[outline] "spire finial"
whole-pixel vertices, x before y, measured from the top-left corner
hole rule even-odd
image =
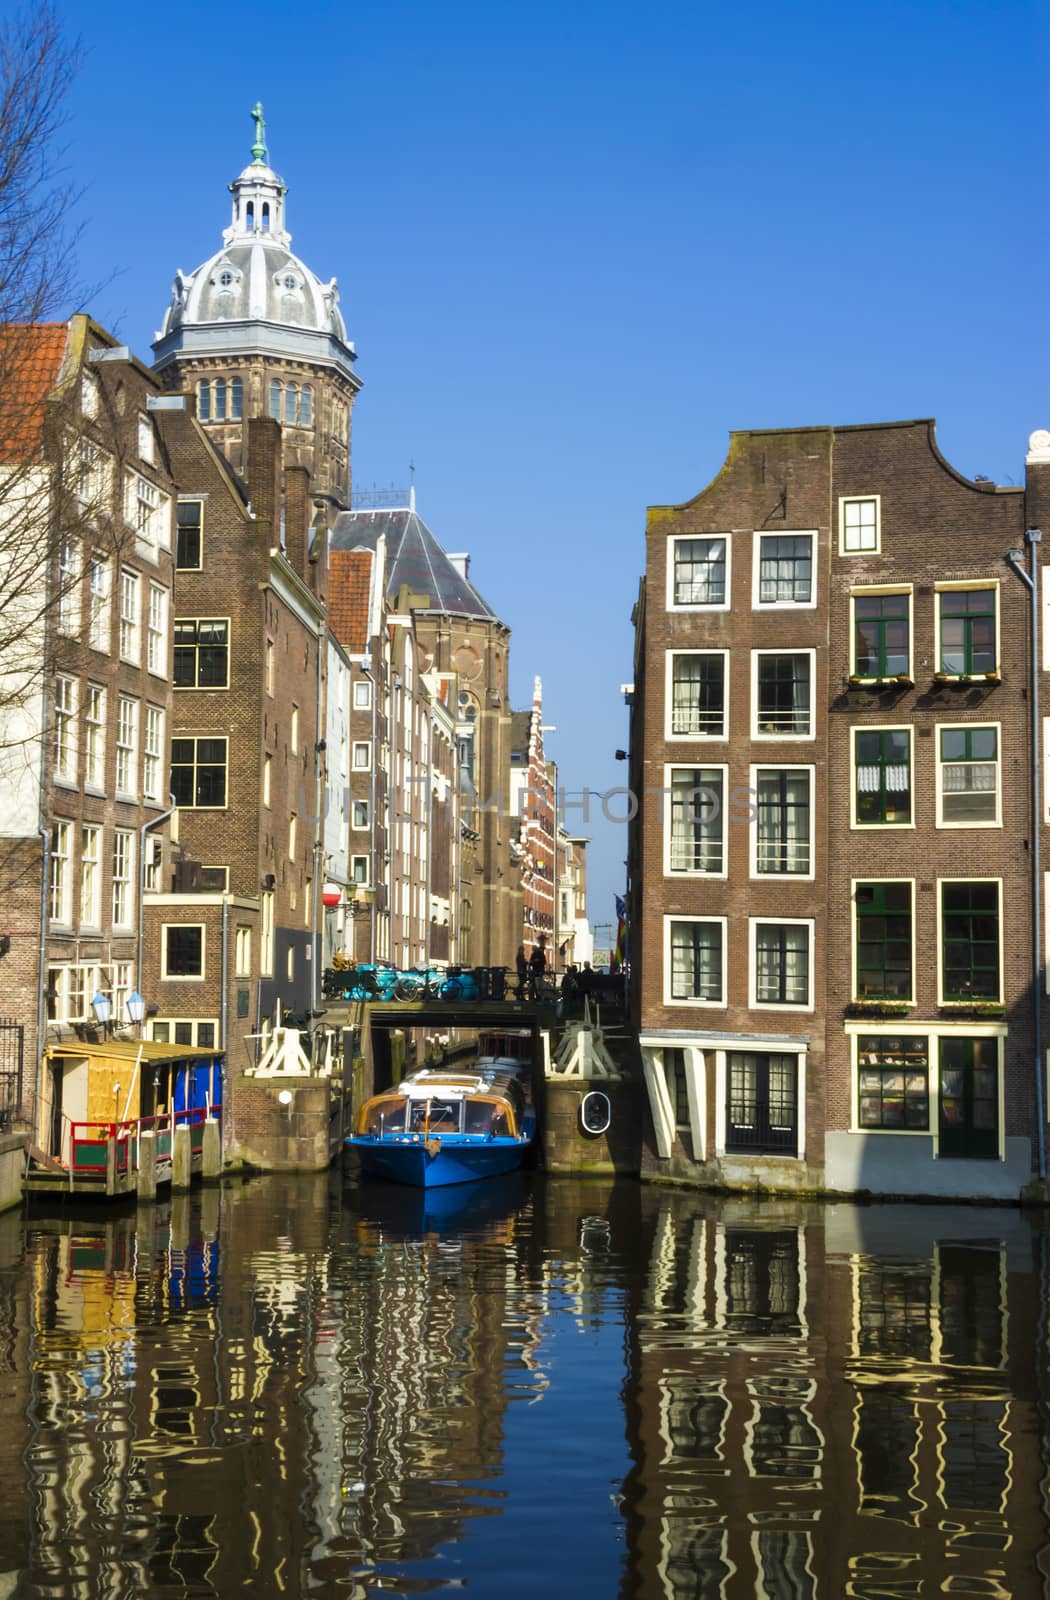
[[[265,123],[263,117],[263,109],[261,102],[257,101],[250,114],[255,122],[255,141],[251,148],[254,164],[265,164],[268,154],[265,139]]]

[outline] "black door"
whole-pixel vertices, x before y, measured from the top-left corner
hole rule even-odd
[[[727,1104],[726,1149],[735,1152],[754,1151],[795,1156],[798,1144],[797,1093],[798,1063],[796,1055],[734,1052],[727,1057]]]
[[[996,1159],[999,1155],[998,1102],[998,1039],[978,1038],[942,1038],[940,1042],[940,1081],[939,1154],[943,1157],[974,1157]]]

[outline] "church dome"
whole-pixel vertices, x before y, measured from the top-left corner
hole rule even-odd
[[[291,250],[291,236],[285,226],[286,185],[267,162],[261,108],[255,107],[256,141],[252,148],[253,160],[229,186],[232,197],[231,223],[223,232],[222,248],[192,272],[176,271],[172,297],[154,345],[158,370],[182,355],[233,355],[249,349],[333,364],[352,378],[353,345],[348,342],[335,277],[325,283]]]

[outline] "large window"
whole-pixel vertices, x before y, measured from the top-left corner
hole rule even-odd
[[[229,622],[225,619],[192,619],[176,619],[174,626],[174,685],[178,688],[224,688],[228,686],[229,666]]]
[[[812,925],[807,921],[768,922],[752,921],[753,939],[753,1004],[760,1006],[789,1006],[808,1007],[812,1005],[810,952]]]
[[[270,416],[286,425],[309,427],[313,425],[313,391],[309,385],[301,387],[293,383],[284,384],[274,379],[270,385]]]
[[[73,636],[79,632],[80,622],[79,555],[77,542],[70,538],[62,538],[59,543],[58,553],[56,625],[59,633]]]
[[[938,591],[940,627],[939,670],[950,675],[988,674],[997,670],[996,607],[997,592],[994,587]]]
[[[856,996],[860,999],[912,1000],[912,884],[905,881],[878,881],[857,884],[854,892],[856,971]]]
[[[119,652],[120,658],[138,664],[141,652],[140,631],[141,580],[138,573],[123,569],[120,576]]]
[[[670,657],[671,736],[724,738],[726,733],[726,652],[672,652]]]
[[[884,678],[910,675],[910,594],[906,590],[891,593],[873,594],[856,593],[852,598],[854,631],[854,673],[861,678]]]
[[[811,799],[812,775],[807,768],[755,768],[752,776],[755,811],[755,849],[753,866],[756,875],[810,875],[812,871],[812,810]]]
[[[80,928],[96,929],[100,927],[101,905],[100,885],[101,881],[101,850],[102,828],[97,825],[85,825],[82,830],[80,874]]]
[[[129,795],[136,794],[138,718],[138,701],[120,695],[118,699],[117,733],[116,740],[116,788],[118,792]]]
[[[125,497],[125,517],[143,540],[155,546],[170,547],[170,497],[151,482],[136,472],[129,471],[126,478]]]
[[[757,650],[752,656],[755,679],[755,735],[761,737],[809,737],[812,733],[812,680],[813,654],[809,651],[778,653]]]
[[[203,540],[203,500],[181,500],[177,506],[177,526],[176,567],[180,570],[199,570],[202,566]]]
[[[925,1036],[894,1036],[873,1035],[859,1037],[857,1044],[858,1081],[858,1125],[862,1128],[924,1131],[929,1129],[929,1042]]]
[[[995,880],[941,882],[942,996],[945,1001],[1000,1000],[1000,930],[999,883]]]
[[[149,604],[147,628],[147,666],[149,671],[158,675],[167,675],[167,642],[168,594],[166,589],[152,582],[149,587]]]
[[[163,766],[164,710],[158,707],[147,705],[145,715],[144,743],[143,792],[146,800],[159,801],[163,799]]]
[[[88,683],[84,703],[85,785],[101,789],[105,782],[106,727],[105,720],[105,690],[102,686]]]
[[[996,1159],[999,1155],[999,1039],[992,1037],[941,1037],[940,1043],[939,1122],[938,1155],[945,1158],[970,1157]]]
[[[670,984],[667,998],[671,1003],[680,1001],[724,1004],[724,924],[723,920],[673,920],[669,921],[669,966]]]
[[[673,767],[669,773],[670,803],[670,826],[668,868],[672,873],[722,873],[724,869],[724,769]]]
[[[54,681],[54,777],[69,783],[75,783],[77,778],[77,742],[76,731],[77,681],[71,677],[59,674]]]
[[[171,788],[176,806],[188,808],[222,808],[226,806],[228,741],[223,737],[184,737],[172,739]]]
[[[668,603],[674,607],[725,607],[727,600],[728,539],[724,536],[695,538],[675,537],[670,542],[671,590]]]
[[[761,533],[756,536],[757,581],[755,586],[754,603],[757,607],[780,606],[812,606],[814,602],[813,556],[815,535],[811,532],[801,533]]]
[[[134,848],[134,834],[129,830],[117,829],[114,836],[112,887],[112,921],[114,929],[134,926],[135,897],[133,882]]]
[[[163,927],[164,966],[162,976],[166,978],[199,979],[204,977],[205,930],[203,924],[170,924]]]
[[[109,564],[105,557],[96,554],[91,557],[89,564],[89,605],[88,638],[89,645],[96,650],[108,652],[111,646],[110,633],[110,583]]]
[[[999,763],[998,730],[996,726],[974,727],[961,726],[938,728],[939,822],[947,825],[966,826],[995,825],[999,823]]]
[[[73,826],[69,821],[57,821],[52,825],[50,847],[49,915],[51,921],[66,926],[71,925],[72,903],[72,865],[71,861]]]
[[[880,497],[875,496],[840,499],[840,552],[845,555],[878,553],[880,546]]]
[[[198,415],[200,420],[206,422],[236,421],[241,419],[243,404],[243,384],[240,378],[227,379],[221,378],[214,380],[202,380],[198,386]]]
[[[912,819],[911,730],[899,729],[854,729],[854,811],[856,825],[909,825]]]

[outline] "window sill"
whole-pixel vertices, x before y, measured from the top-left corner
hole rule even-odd
[[[956,687],[965,687],[984,684],[992,686],[999,684],[1002,680],[999,672],[987,673],[964,673],[960,674],[942,673],[934,673],[933,680],[934,684]]]
[[[851,689],[857,689],[888,688],[897,687],[902,689],[914,687],[914,678],[909,674],[898,674],[894,675],[872,676],[850,675],[847,686]]]
[[[1006,1014],[1006,1003],[991,1001],[948,1000],[941,1002],[938,1009],[942,1012],[954,1017],[980,1018],[985,1017],[993,1019],[1003,1018]]]
[[[846,1016],[908,1016],[915,1008],[915,1001],[872,1000],[858,1000],[849,1002],[845,1008]]]

